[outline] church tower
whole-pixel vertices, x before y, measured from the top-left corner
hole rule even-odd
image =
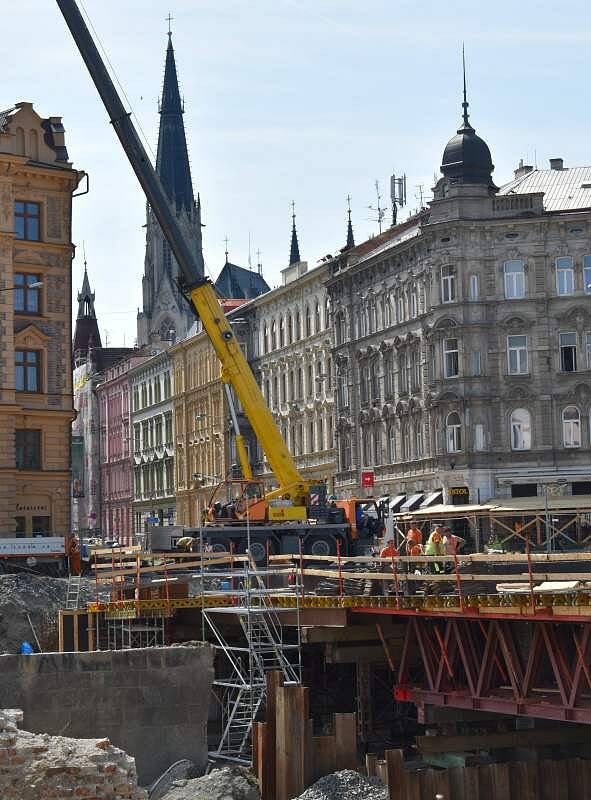
[[[179,89],[171,31],[169,29],[162,94],[159,108],[160,120],[156,165],[156,171],[179,221],[203,271],[200,200],[194,198],[183,118],[184,106]],[[137,343],[139,347],[161,340],[175,341],[185,336],[194,320],[194,316],[178,288],[177,283],[179,272],[175,259],[151,209],[147,207],[145,270],[142,282],[143,310],[137,314]]]
[[[81,291],[77,294],[78,304],[78,310],[74,333],[72,352],[75,367],[86,362],[90,350],[94,348],[101,348],[102,344],[94,305],[95,295],[91,290],[87,270],[87,266],[85,261],[84,266],[84,276]]]

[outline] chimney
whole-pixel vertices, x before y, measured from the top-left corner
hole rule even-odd
[[[524,159],[520,159],[518,166],[518,168],[514,170],[514,175],[515,179],[519,178],[533,171],[534,167],[530,165],[524,165],[523,160]]]
[[[550,169],[553,170],[557,170],[559,171],[564,169],[563,159],[561,158],[551,158],[550,161]]]

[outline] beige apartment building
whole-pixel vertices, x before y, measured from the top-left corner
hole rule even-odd
[[[71,237],[71,215],[72,195],[84,174],[71,166],[65,144],[64,129],[60,117],[41,118],[30,103],[19,103],[0,113],[0,366],[2,373],[0,391],[0,536],[60,535],[69,532],[71,479],[70,428],[73,417],[71,355],[71,267],[73,248]]]

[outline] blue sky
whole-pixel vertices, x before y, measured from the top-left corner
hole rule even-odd
[[[224,236],[229,235],[230,260],[246,267],[250,231],[253,259],[260,248],[264,273],[269,283],[276,286],[289,255],[290,201],[295,200],[301,255],[312,268],[320,257],[344,244],[347,194],[352,196],[353,220],[357,242],[378,230],[367,205],[375,204],[375,179],[387,197],[391,171],[408,175],[408,211],[418,207],[418,185],[428,196],[445,144],[459,125],[461,107],[461,43],[465,40],[471,122],[491,147],[497,184],[507,181],[520,158],[546,168],[549,157],[563,156],[566,166],[591,164],[589,84],[590,74],[591,4],[578,0],[562,5],[546,0],[479,2],[311,0],[85,0],[85,5],[154,151],[158,127],[157,102],[163,72],[168,12],[174,16],[172,24],[181,89],[186,99],[185,121],[195,188],[201,192],[204,211],[204,255],[209,272],[216,277],[224,261]],[[75,286],[82,280],[82,244],[84,240],[101,329],[111,344],[133,343],[143,270],[145,202],[58,9],[50,0],[22,0],[3,4],[1,108],[28,99],[42,115],[63,115],[71,160],[90,174],[91,194],[74,200]]]

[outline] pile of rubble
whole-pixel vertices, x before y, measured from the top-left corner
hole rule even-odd
[[[260,800],[261,797],[256,779],[248,770],[238,767],[221,767],[202,777],[186,780],[177,780],[169,792],[164,796],[163,800]]]
[[[0,653],[18,653],[22,640],[27,640],[35,647],[37,638],[43,651],[57,650],[57,621],[59,608],[65,608],[68,580],[64,579],[44,577],[26,573],[18,574],[0,574]],[[80,593],[80,604],[84,605],[95,597],[94,581],[86,579],[81,582]]]
[[[388,790],[378,778],[367,778],[352,770],[344,770],[324,777],[320,779],[295,800],[345,800],[388,800]]]
[[[17,722],[22,721],[22,712],[14,710],[1,710],[0,716],[0,797],[4,800],[61,800],[72,797],[89,798],[96,800],[146,800],[148,794],[138,787],[134,759],[128,756],[121,750],[112,746],[108,739],[74,739],[26,732],[18,729]]]

